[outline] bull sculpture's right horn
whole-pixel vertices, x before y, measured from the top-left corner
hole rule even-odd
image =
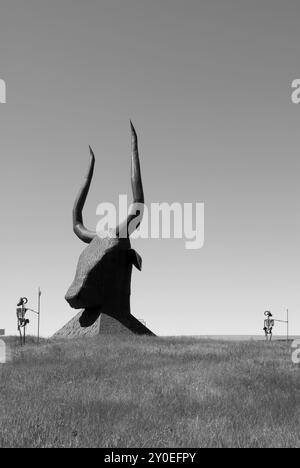
[[[144,197],[141,173],[139,157],[137,135],[134,126],[130,120],[132,138],[131,139],[132,150],[131,159],[131,182],[133,197],[133,202],[129,210],[127,219],[116,228],[116,235],[119,237],[129,237],[139,226],[142,220],[144,208]]]

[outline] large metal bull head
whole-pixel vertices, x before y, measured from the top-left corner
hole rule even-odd
[[[88,245],[80,256],[74,280],[65,297],[72,308],[84,310],[80,320],[80,325],[84,327],[92,325],[102,312],[117,319],[138,333],[152,333],[130,314],[130,289],[132,269],[133,264],[137,269],[141,270],[142,262],[141,258],[131,247],[129,238],[132,233],[140,224],[143,213],[144,198],[139,159],[137,136],[134,128],[131,122],[132,144],[131,171],[131,180],[133,196],[133,201],[126,220],[114,229],[103,233],[92,232],[84,226],[82,212],[90,186],[94,171],[95,159],[92,149],[90,148],[91,161],[87,176],[80,190],[73,209],[73,229],[75,234]]]

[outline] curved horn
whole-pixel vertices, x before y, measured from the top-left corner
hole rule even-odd
[[[144,208],[144,197],[139,158],[137,134],[131,121],[130,120],[132,140],[131,141],[132,146],[131,167],[131,181],[133,196],[133,202],[130,208],[127,219],[116,228],[116,235],[119,237],[129,237],[139,226],[142,220]]]
[[[91,182],[93,176],[95,161],[95,157],[91,147],[89,147],[91,159],[89,169],[87,175],[81,188],[74,204],[73,211],[73,230],[76,235],[85,243],[89,243],[93,240],[96,235],[96,233],[89,230],[84,226],[83,221],[82,212],[89,190]]]

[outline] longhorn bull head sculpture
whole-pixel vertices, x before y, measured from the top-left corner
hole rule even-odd
[[[143,213],[144,197],[139,159],[137,135],[131,122],[132,140],[131,175],[131,181],[133,196],[133,201],[126,220],[114,229],[103,233],[92,232],[84,226],[82,212],[89,190],[93,175],[95,163],[95,155],[90,147],[91,158],[88,173],[76,199],[73,210],[73,229],[78,238],[89,245],[80,256],[74,281],[66,294],[65,298],[72,308],[84,310],[79,320],[81,328],[91,326],[98,318],[102,312],[116,319],[132,331],[139,334],[154,334],[144,326],[144,325],[131,315],[130,307],[131,279],[133,265],[141,271],[142,259],[131,247],[130,236],[139,225],[141,221]]]

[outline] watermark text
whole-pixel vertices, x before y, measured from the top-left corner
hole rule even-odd
[[[291,95],[291,99],[294,104],[299,104],[300,102],[300,79],[294,79],[291,85],[292,89],[294,89]]]
[[[127,237],[127,231],[131,232],[134,239],[140,238],[145,239],[185,239],[185,249],[192,250],[203,248],[204,242],[204,203],[200,202],[192,203],[182,203],[176,202],[169,204],[165,202],[161,203],[152,203],[148,206],[144,204],[138,203],[131,204],[128,210],[128,204],[127,195],[119,195],[119,205],[118,210],[113,203],[106,202],[99,204],[96,211],[97,216],[102,216],[97,225],[96,230],[99,237],[105,232],[113,230],[116,225],[127,227],[119,232],[119,237]],[[130,212],[128,231],[127,226],[124,222]]]
[[[6,96],[7,98],[6,91],[6,82],[2,79],[0,79],[0,104],[5,104],[6,102]]]
[[[300,339],[297,339],[293,341],[291,346],[294,351],[292,353],[292,362],[295,364],[299,364],[300,362]]]

